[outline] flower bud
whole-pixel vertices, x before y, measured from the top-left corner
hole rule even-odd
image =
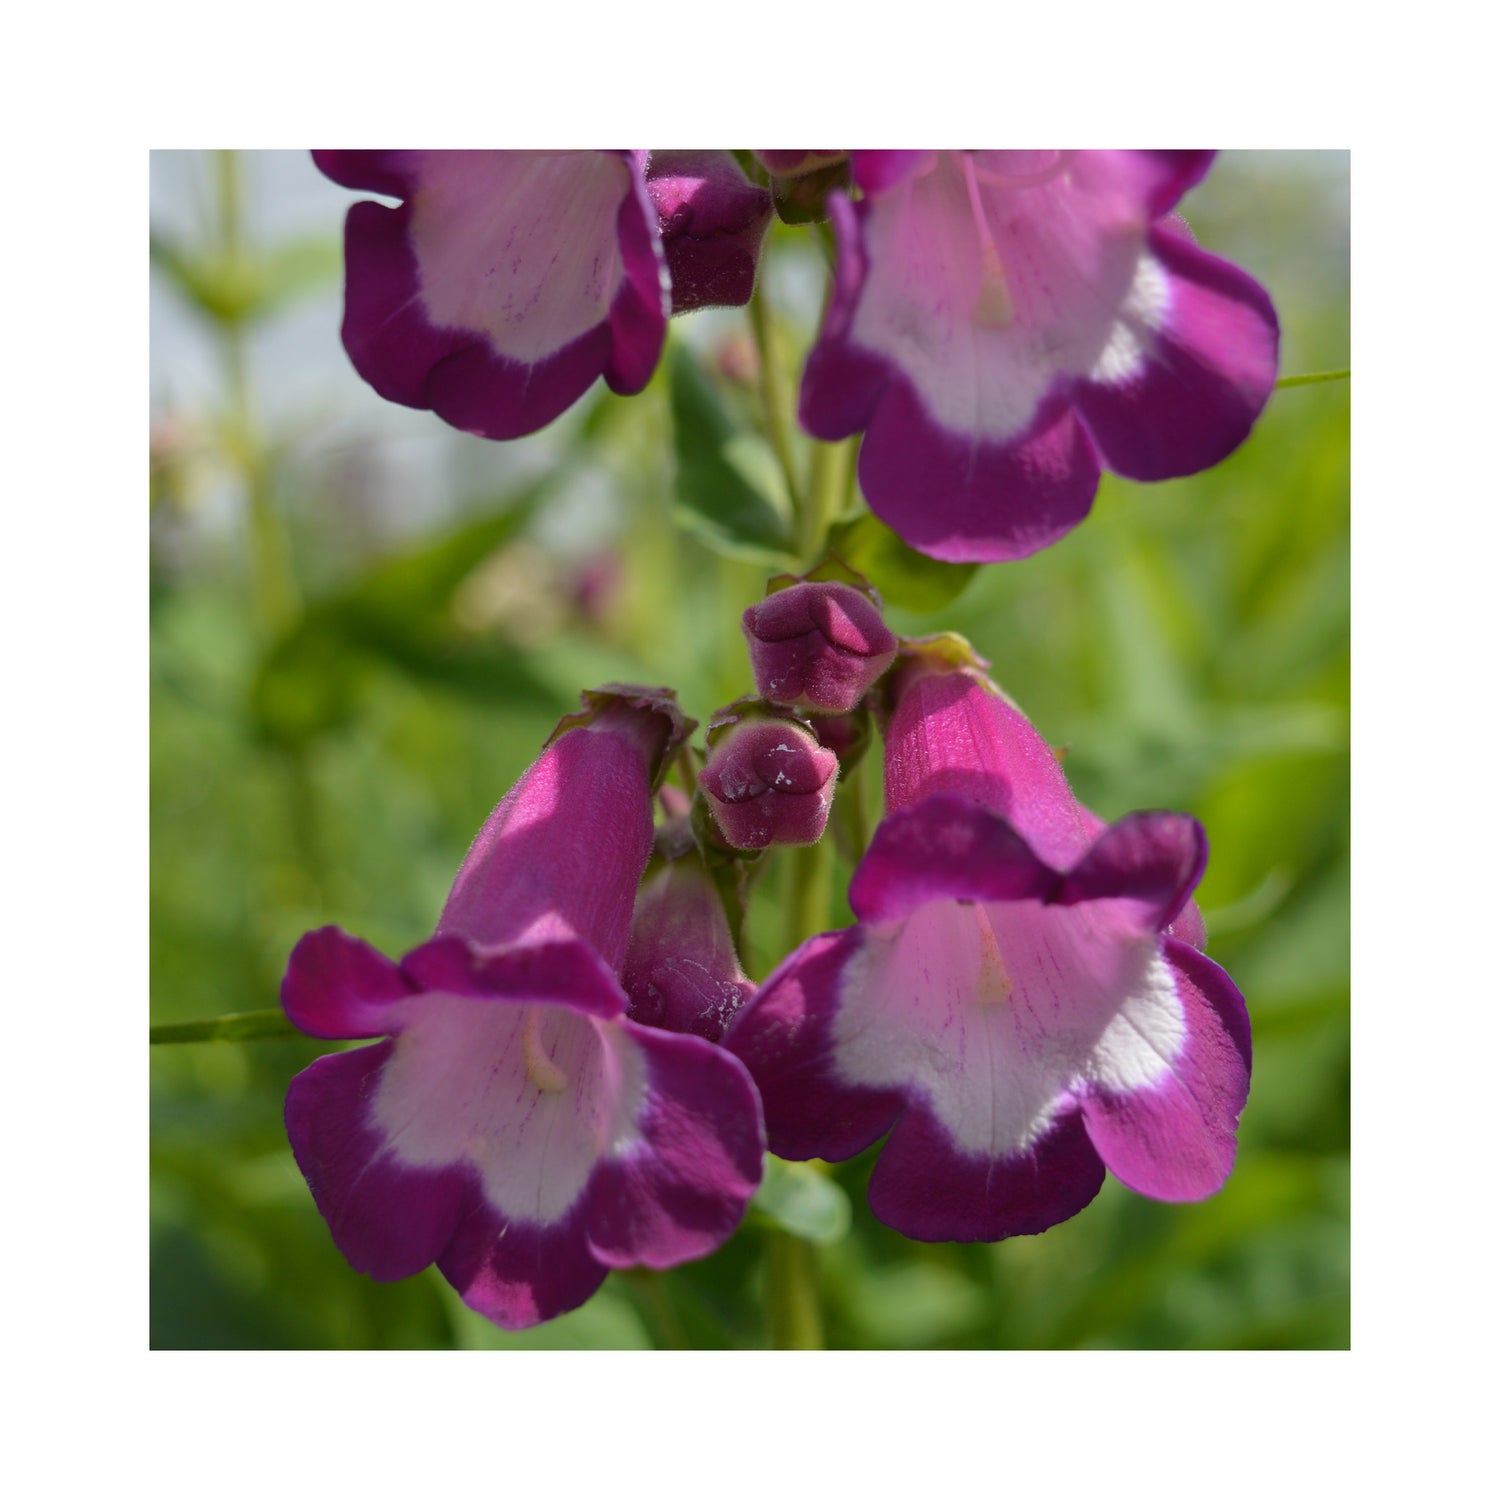
[[[759,249],[773,211],[769,192],[750,183],[730,152],[654,152],[647,167],[647,188],[658,214],[660,233],[670,276],[673,314],[714,306],[744,306],[753,294]]]
[[[837,755],[821,745],[807,729],[786,718],[748,717],[729,723],[711,743],[708,761],[700,777],[700,786],[722,837],[734,849],[757,850],[776,845],[815,844],[824,831],[838,769]]]
[[[856,587],[838,582],[798,582],[746,610],[741,620],[759,693],[771,701],[832,714],[852,710],[894,658],[898,640],[885,625],[876,604]]]
[[[630,1001],[630,1018],[642,1024],[719,1042],[729,1022],[755,990],[738,961],[724,907],[712,877],[686,829],[687,818],[681,818],[687,848],[647,875],[637,896],[621,980]]]

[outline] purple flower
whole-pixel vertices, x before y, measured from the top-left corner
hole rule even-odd
[[[844,583],[802,581],[771,594],[763,601],[744,610],[742,625],[759,694],[770,701],[839,715],[851,711],[893,660],[898,642],[881,618],[878,606],[857,588]]]
[[[721,837],[730,848],[747,851],[817,843],[826,824],[839,767],[836,751],[823,747],[808,728],[790,718],[736,706],[718,716],[709,731],[709,756],[698,781]]]
[[[390,1038],[374,1046],[324,1057],[292,1080],[285,1117],[294,1154],[337,1245],[355,1268],[381,1281],[407,1277],[434,1262],[470,1306],[504,1327],[521,1328],[577,1307],[617,1265],[669,1266],[710,1252],[731,1234],[760,1178],[763,1137],[755,1091],[739,1062],[704,1040],[643,1027],[630,1020],[619,979],[636,888],[651,845],[650,783],[687,728],[665,691],[617,688],[586,695],[587,710],[569,718],[485,824],[460,870],[434,937],[396,963],[332,926],[305,935],[293,952],[281,995],[286,1014],[305,1032],[325,1038]]]
[[[733,1025],[724,1044],[745,1060],[762,1093],[771,1150],[784,1157],[846,1159],[890,1132],[869,1184],[874,1215],[912,1239],[991,1240],[1044,1230],[1080,1211],[1101,1187],[1106,1167],[1135,1191],[1169,1201],[1200,1199],[1220,1188],[1233,1164],[1237,1121],[1248,1091],[1250,1040],[1244,1001],[1227,975],[1174,933],[1202,929],[1194,913],[1175,929],[1205,863],[1205,838],[1194,819],[1169,813],[1135,813],[1107,827],[1076,802],[1052,753],[1022,715],[975,672],[921,660],[899,665],[886,744],[888,812],[850,886],[857,927],[814,937],[781,964]]]
[[[853,179],[864,195],[857,204],[838,194],[829,202],[840,245],[833,296],[803,376],[801,422],[816,437],[834,441],[864,430],[858,476],[871,508],[914,547],[949,562],[1021,558],[1057,540],[1088,514],[1103,465],[1130,479],[1155,480],[1194,473],[1220,461],[1245,438],[1273,388],[1278,348],[1277,317],[1264,291],[1242,271],[1200,249],[1173,222],[1172,207],[1209,169],[1210,151],[953,152],[854,152]]]
[[[701,151],[697,152],[652,152],[646,172],[646,184],[656,210],[671,283],[672,313],[677,314],[708,307],[746,306],[753,294],[760,245],[772,216],[771,194],[750,182],[730,152]]]
[[[645,189],[643,151],[314,151],[322,172],[342,185],[401,198],[398,208],[363,201],[352,206],[346,222],[344,344],[357,370],[385,399],[435,412],[457,428],[488,438],[511,439],[539,430],[577,400],[600,375],[621,395],[641,391],[658,363],[668,314],[666,271],[653,207]]]

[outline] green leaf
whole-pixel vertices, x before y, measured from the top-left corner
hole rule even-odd
[[[676,512],[678,521],[707,544],[728,555],[759,561],[785,562],[792,548],[789,511],[769,447],[758,437],[738,429],[690,353],[679,343],[674,346],[667,361],[669,399],[673,422],[676,463]]]
[[[757,1217],[798,1238],[822,1245],[835,1243],[847,1234],[853,1216],[847,1192],[836,1182],[806,1162],[790,1162],[768,1155],[765,1160],[765,1177],[750,1206]]]
[[[251,691],[251,712],[259,730],[277,744],[304,744],[351,721],[359,709],[374,665],[386,666],[411,678],[479,699],[561,712],[573,701],[538,673],[519,649],[505,641],[467,636],[449,618],[453,596],[474,570],[522,527],[543,488],[537,484],[501,512],[489,514],[408,554],[380,563],[357,582],[312,604],[291,632],[275,643],[261,664]]]
[[[932,559],[907,546],[894,531],[869,513],[833,527],[829,537],[829,549],[871,581],[887,603],[923,614],[936,611],[956,600],[976,573],[978,564],[951,564]]]

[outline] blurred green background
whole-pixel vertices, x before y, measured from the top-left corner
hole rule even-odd
[[[274,1007],[286,955],[303,930],[334,921],[396,955],[427,937],[468,841],[581,689],[611,678],[672,684],[697,719],[750,688],[737,615],[764,590],[781,522],[754,418],[754,352],[743,313],[702,313],[671,325],[673,355],[639,398],[597,390],[544,434],[503,446],[449,432],[431,415],[387,407],[349,371],[337,339],[342,193],[299,155],[156,153],[152,173],[152,1023]],[[1257,1050],[1238,1166],[1224,1191],[1202,1205],[1158,1205],[1108,1182],[1094,1206],[1044,1235],[987,1246],[914,1245],[872,1220],[863,1198],[873,1152],[830,1171],[776,1171],[764,1203],[720,1253],[667,1274],[617,1273],[585,1308],[526,1334],[504,1334],[465,1310],[435,1271],[387,1286],[353,1274],[333,1246],[290,1156],[279,1117],[287,1080],[328,1046],[281,1039],[152,1047],[151,1336],[154,1348],[460,1347],[537,1348],[766,1347],[765,1238],[773,1218],[815,1237],[831,1348],[1347,1347],[1349,1336],[1349,384],[1338,381],[1280,390],[1242,450],[1210,474],[1145,488],[1106,476],[1092,518],[1058,546],[1025,563],[972,570],[890,568],[883,582],[898,631],[962,630],[1065,759],[1078,794],[1106,818],[1143,806],[1186,809],[1205,823],[1213,852],[1201,891],[1213,957],[1233,974],[1249,1002]],[[1183,207],[1201,243],[1255,273],[1278,303],[1287,375],[1348,365],[1348,156],[1341,153],[1228,153]],[[823,264],[813,236],[777,227],[765,266],[782,374],[792,389],[816,320]],[[757,894],[744,959],[757,979],[782,955],[777,871]],[[872,815],[878,762],[861,777]]]

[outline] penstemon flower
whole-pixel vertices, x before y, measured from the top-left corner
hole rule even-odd
[[[364,201],[353,205],[346,220],[344,345],[358,372],[387,400],[434,411],[457,428],[488,438],[510,439],[539,430],[575,402],[601,374],[616,392],[634,395],[646,385],[660,357],[670,305],[666,270],[656,217],[645,183],[644,151],[314,151],[319,169],[344,186],[400,197],[399,208]]]
[[[877,152],[852,152],[852,177],[861,201],[834,194],[829,204],[839,244],[833,294],[803,378],[799,414],[808,433],[832,441],[863,431],[858,477],[871,508],[920,551],[948,561],[998,561],[1023,557],[1058,540],[1088,514],[1103,466],[1134,480],[1156,480],[1198,472],[1222,460],[1246,437],[1275,383],[1278,342],[1277,317],[1263,289],[1237,268],[1197,247],[1171,216],[1175,203],[1208,171],[1211,151]]]
[[[1182,938],[1201,937],[1201,922],[1188,900],[1207,857],[1202,829],[1190,817],[1137,812],[1107,827],[1076,802],[1053,755],[1023,716],[980,675],[939,645],[897,663],[886,743],[887,814],[850,886],[857,927],[812,938],[781,964],[731,1027],[724,1044],[745,1060],[762,1094],[771,1149],[784,1157],[846,1159],[890,1132],[869,1183],[875,1216],[916,1240],[992,1240],[1044,1230],[1080,1211],[1098,1191],[1107,1167],[1131,1189],[1168,1201],[1199,1199],[1219,1189],[1230,1171],[1249,1074],[1249,1026],[1243,1000],[1228,976]]]
[[[613,688],[586,695],[586,711],[564,720],[548,746],[489,818],[460,870],[433,938],[396,963],[335,927],[308,933],[292,952],[281,996],[287,1014],[304,1032],[327,1038],[389,1038],[377,1045],[321,1058],[292,1081],[285,1118],[294,1154],[336,1243],[354,1268],[382,1281],[408,1277],[434,1262],[470,1306],[508,1329],[528,1326],[582,1304],[614,1266],[672,1266],[713,1250],[733,1232],[761,1176],[763,1137],[756,1093],[739,1061],[703,1039],[645,1027],[629,1019],[620,980],[636,888],[651,846],[651,781],[687,730],[665,690]]]

